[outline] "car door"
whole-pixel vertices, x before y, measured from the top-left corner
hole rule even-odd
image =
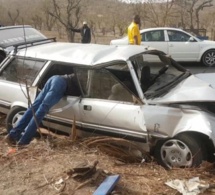
[[[75,122],[77,126],[80,126],[81,124],[80,111],[80,106],[79,101],[80,103],[80,97],[74,96],[65,96],[55,105],[53,106],[47,115],[45,120],[43,121],[43,125],[56,129],[63,131],[67,133],[71,133],[72,124]]]
[[[81,96],[79,96],[65,95],[58,103],[51,108],[43,121],[43,125],[47,127],[48,128],[56,129],[67,133],[71,133],[71,130],[73,122],[75,121],[76,125],[80,126],[81,122],[80,113],[79,103],[81,98]],[[43,69],[35,80],[35,84],[39,89],[43,88],[48,79],[54,75],[60,75],[73,74],[74,72],[73,66],[70,64],[66,64],[58,62],[50,62],[45,69]]]
[[[165,39],[164,32],[164,30],[153,30],[151,31],[144,32],[140,35],[142,36],[141,45],[146,45],[162,51],[166,53],[168,53],[168,44]]]
[[[197,61],[198,57],[199,59],[200,46],[198,41],[194,38],[194,41],[190,41],[191,36],[190,35],[180,31],[174,30],[167,30],[166,32],[167,34],[168,40],[169,38],[168,45],[169,50],[168,54],[170,54],[172,58],[176,60],[177,61]]]
[[[129,87],[128,74],[122,71],[121,73],[116,73],[120,78],[124,84],[119,83],[119,82],[110,72],[105,69],[100,69],[92,70],[88,71],[88,75],[84,75],[82,70],[78,69],[78,77],[82,80],[81,85],[86,86],[86,97],[81,100],[80,105],[80,110],[82,119],[82,126],[88,129],[97,130],[104,134],[110,133],[122,135],[127,136],[132,136],[139,137],[143,138],[146,133],[146,130],[143,112],[142,105],[136,104],[133,101],[133,96],[129,91],[127,87]],[[83,79],[84,76],[88,79]],[[82,81],[85,80],[85,82]]]

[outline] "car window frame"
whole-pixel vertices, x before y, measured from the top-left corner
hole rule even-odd
[[[160,29],[155,29],[157,30],[152,30],[144,32],[141,34],[141,41],[144,42],[165,42],[165,34],[164,30]],[[151,34],[149,35],[153,36],[152,33],[158,33],[156,32],[160,32],[164,35],[160,35],[162,36],[160,37],[164,39],[160,40],[156,40],[150,39],[152,40],[146,40],[147,34]]]
[[[169,42],[179,42],[177,43],[189,42],[190,38],[194,36],[191,36],[190,34],[180,31],[172,29],[167,29],[166,31],[167,37]],[[188,37],[190,37],[188,39],[183,41],[181,40],[171,40],[170,37],[169,32],[175,32],[182,35],[183,34]]]
[[[0,79],[9,82],[19,83],[23,84],[23,83],[28,85],[31,86],[34,82],[37,77],[37,76],[41,71],[45,65],[47,61],[42,59],[28,58],[17,56],[8,56],[6,60],[5,59],[5,63],[1,66],[0,71]],[[2,79],[1,76],[3,73],[5,69],[7,69],[8,66],[12,63],[13,63],[14,60],[23,60],[23,62],[28,61],[30,61],[34,63],[40,62],[38,63],[43,63],[37,71],[36,69],[36,72],[32,78],[31,80],[30,78],[30,82],[27,82],[27,83],[8,80]]]
[[[4,48],[10,47],[16,44],[32,41],[40,40],[42,39],[46,39],[47,37],[38,30],[34,28],[31,26],[14,26],[16,27],[6,28],[1,28],[0,30],[0,34],[4,35],[5,34],[6,34],[4,39],[0,39],[0,45],[3,49]]]
[[[83,89],[82,85],[80,84],[80,80],[78,76],[77,77],[81,90],[85,92],[83,96],[83,98],[91,98],[89,95],[91,92],[91,86],[94,74],[94,71],[98,70],[102,70],[103,69],[109,73],[114,80],[124,88],[127,92],[131,94],[131,95],[134,99],[138,99],[140,103],[141,102],[143,101],[139,99],[141,98],[140,97],[138,92],[137,87],[134,81],[131,71],[128,67],[128,72],[130,73],[131,79],[136,91],[136,95],[132,90],[130,90],[128,86],[127,86],[118,78],[112,73],[106,68],[114,65],[116,64],[108,64],[108,65],[95,68],[89,67],[76,67],[74,68],[76,76],[77,74],[78,69],[86,69],[84,70],[89,71],[88,75],[88,79],[86,84],[86,88]],[[132,67],[132,71],[134,71],[133,65],[131,65]],[[94,99],[101,99],[99,98],[93,98]],[[134,74],[137,76],[135,72]],[[139,86],[139,81],[138,84]],[[132,102],[127,102],[130,103]],[[126,65],[128,66],[128,64]],[[106,100],[108,100],[107,98]],[[110,99],[109,101],[111,101]]]

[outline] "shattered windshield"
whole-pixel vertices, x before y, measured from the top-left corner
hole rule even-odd
[[[136,70],[137,75],[143,92],[144,93],[146,98],[153,98],[161,96],[165,94],[172,88],[184,79],[190,75],[184,68],[179,66],[178,64],[174,64],[175,62],[170,58],[166,57],[163,55],[157,55],[145,54],[142,56],[140,56],[133,60],[133,64]]]

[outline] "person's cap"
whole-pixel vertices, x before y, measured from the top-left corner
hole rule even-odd
[[[84,20],[83,25],[88,23],[85,21]]]

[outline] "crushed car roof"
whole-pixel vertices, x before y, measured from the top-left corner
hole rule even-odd
[[[69,43],[65,42],[54,42],[52,43],[44,44],[26,48],[18,51],[17,55],[29,58],[29,57],[34,58],[62,62],[83,65],[89,65],[93,66],[94,65],[106,63],[114,61],[126,61],[130,58],[134,56],[145,52],[149,50],[156,50],[148,47],[141,46],[129,45],[120,46],[112,45],[90,44]]]

